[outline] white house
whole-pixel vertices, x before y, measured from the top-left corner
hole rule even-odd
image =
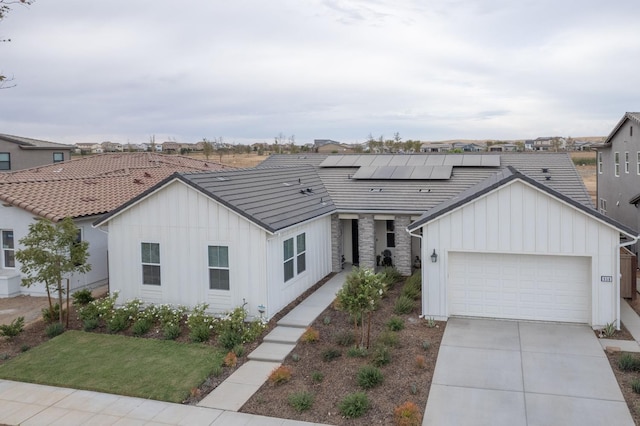
[[[219,170],[225,167],[214,163],[197,160],[186,157],[146,153],[119,153],[115,154],[99,154],[65,162],[8,173],[0,174],[0,232],[2,241],[0,263],[0,297],[9,297],[22,294],[41,296],[47,293],[43,284],[36,284],[29,288],[21,287],[21,265],[14,257],[15,251],[21,249],[19,241],[28,234],[29,225],[43,218],[56,222],[70,216],[80,229],[82,239],[90,244],[88,262],[91,266],[91,271],[84,274],[76,274],[70,277],[70,289],[75,290],[86,287],[95,287],[108,283],[107,252],[107,235],[92,226],[91,222],[174,173],[198,170]]]

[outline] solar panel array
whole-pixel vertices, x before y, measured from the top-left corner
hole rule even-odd
[[[352,179],[358,179],[362,180],[366,179],[389,180],[445,180],[451,177],[453,166],[447,166],[361,166],[358,170],[352,177]]]
[[[358,167],[375,166],[379,167],[386,166],[445,166],[468,167],[500,167],[500,155],[479,155],[475,154],[471,155],[460,154],[442,155],[422,155],[416,154],[414,155],[332,155],[328,156],[321,162],[320,167]]]

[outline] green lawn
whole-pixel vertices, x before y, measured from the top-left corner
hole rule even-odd
[[[216,365],[221,365],[224,355],[211,346],[178,343],[170,341],[71,331],[67,332],[0,365],[0,378],[5,379],[104,392],[179,403],[188,397],[191,389],[199,386],[211,373]]]

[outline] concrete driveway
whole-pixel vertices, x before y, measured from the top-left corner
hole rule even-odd
[[[440,348],[422,426],[507,425],[564,425],[635,425],[606,356],[591,328],[585,325],[453,318],[448,321]]]

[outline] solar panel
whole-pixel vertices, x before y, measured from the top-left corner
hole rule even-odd
[[[412,172],[411,179],[414,180],[429,180],[432,174],[434,167],[435,166],[414,166]]]
[[[382,167],[377,167],[373,174],[372,179],[376,179],[385,180],[390,179],[393,173],[396,168],[392,166],[380,166]]]
[[[409,159],[407,163],[407,166],[424,166],[427,160],[428,156],[419,154],[414,154],[416,155],[409,155],[407,156]]]
[[[482,166],[487,167],[499,167],[500,165],[500,156],[498,155],[482,155]]]
[[[370,164],[373,166],[387,166],[391,158],[391,156],[387,155],[378,155],[380,156],[375,156],[374,161]]]
[[[354,167],[357,163],[360,156],[345,155],[338,161],[337,166],[340,167]]]
[[[364,166],[359,168],[357,172],[352,176],[352,179],[372,179],[372,177],[377,168],[376,167],[368,166]]]
[[[432,180],[436,179],[443,180],[449,179],[451,176],[453,167],[451,166],[441,166],[439,167],[434,167],[431,175],[430,178]]]
[[[435,166],[438,165],[443,165],[445,156],[441,155],[429,155],[426,160],[425,165]]]
[[[414,170],[414,167],[408,166],[398,166],[400,167],[396,167],[391,176],[390,179],[395,179],[404,180],[411,179],[411,176]]]
[[[464,155],[463,158],[462,162],[462,166],[470,167],[475,166],[481,166],[482,164],[482,157],[477,155]]]
[[[408,156],[404,155],[394,155],[391,159],[389,163],[390,166],[406,166],[408,162]]]
[[[444,158],[443,165],[458,166],[462,165],[464,155],[445,155]]]
[[[330,155],[321,162],[320,167],[333,167],[337,166],[338,162],[345,156],[340,155],[336,155],[334,156]]]

